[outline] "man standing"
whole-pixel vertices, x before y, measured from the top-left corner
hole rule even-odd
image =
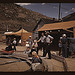
[[[17,44],[16,39],[15,37],[13,43],[14,49],[16,52],[16,42]]]
[[[50,50],[52,42],[52,41],[54,38],[48,34],[50,33],[48,31],[46,34],[46,52],[45,57],[48,52],[48,58],[51,59],[51,54]]]
[[[42,49],[43,47],[43,58],[45,55],[45,45],[46,35],[45,37],[44,33],[42,33],[40,39],[39,38],[38,42],[41,41],[40,43],[40,47],[38,47],[37,52],[38,55],[38,52],[41,46]]]
[[[66,34],[63,34],[61,39],[62,45],[62,56],[66,58],[67,56],[67,41]]]

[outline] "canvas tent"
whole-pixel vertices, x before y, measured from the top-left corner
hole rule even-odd
[[[8,35],[13,35],[15,33],[13,32],[6,32],[3,34]]]
[[[26,43],[23,44],[23,42],[27,40],[29,37],[29,36],[33,36],[31,35],[33,34],[23,29],[20,30],[16,32],[6,32],[3,34],[7,35],[11,35],[20,36],[22,41],[22,45],[26,45],[24,44]]]
[[[22,29],[16,32],[6,32],[3,34],[8,35],[16,35],[21,36],[23,32],[23,35],[25,33],[29,33],[29,32],[23,29]]]
[[[14,35],[18,35],[21,36],[22,34],[23,32],[23,34],[28,33],[29,33],[29,32],[23,29],[19,30],[19,31],[14,33]]]

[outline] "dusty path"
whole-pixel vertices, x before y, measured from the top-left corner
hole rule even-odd
[[[68,67],[69,71],[75,71],[75,58],[66,58],[66,60]]]
[[[8,71],[8,70],[14,72],[15,71],[19,72],[20,71],[24,71],[28,68],[29,68],[27,64],[24,62],[15,62],[17,63],[7,64],[9,65],[0,66],[0,71],[5,71],[3,70]],[[64,65],[60,62],[54,59],[45,59],[43,60],[47,62],[45,64],[49,65],[48,66],[48,72],[53,71],[53,72],[58,71],[56,72],[60,71],[64,71],[63,66]],[[69,71],[75,71],[75,58],[66,58],[66,60],[68,67]],[[17,54],[23,56],[24,58],[24,54],[25,46],[16,46],[17,50],[17,51],[21,51],[22,52],[17,52]],[[2,43],[0,43],[0,49],[2,49],[6,47],[6,45]],[[39,54],[41,57],[43,53],[40,49]],[[5,59],[1,59],[0,57],[0,60],[7,60]],[[48,55],[45,56],[48,57]],[[10,68],[11,65],[11,70]],[[2,63],[1,61],[0,63]],[[8,68],[8,69],[7,70],[7,68]]]

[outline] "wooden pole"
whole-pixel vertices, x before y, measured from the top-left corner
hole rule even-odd
[[[60,21],[60,15],[61,3],[59,3],[59,13],[58,18]]]
[[[75,39],[75,27],[73,27],[73,33]]]

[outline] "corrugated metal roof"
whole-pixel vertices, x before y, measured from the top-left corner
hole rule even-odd
[[[69,29],[67,28],[75,27],[75,20],[73,21],[61,22],[58,23],[46,24],[37,31],[41,31],[52,30],[65,29]]]

